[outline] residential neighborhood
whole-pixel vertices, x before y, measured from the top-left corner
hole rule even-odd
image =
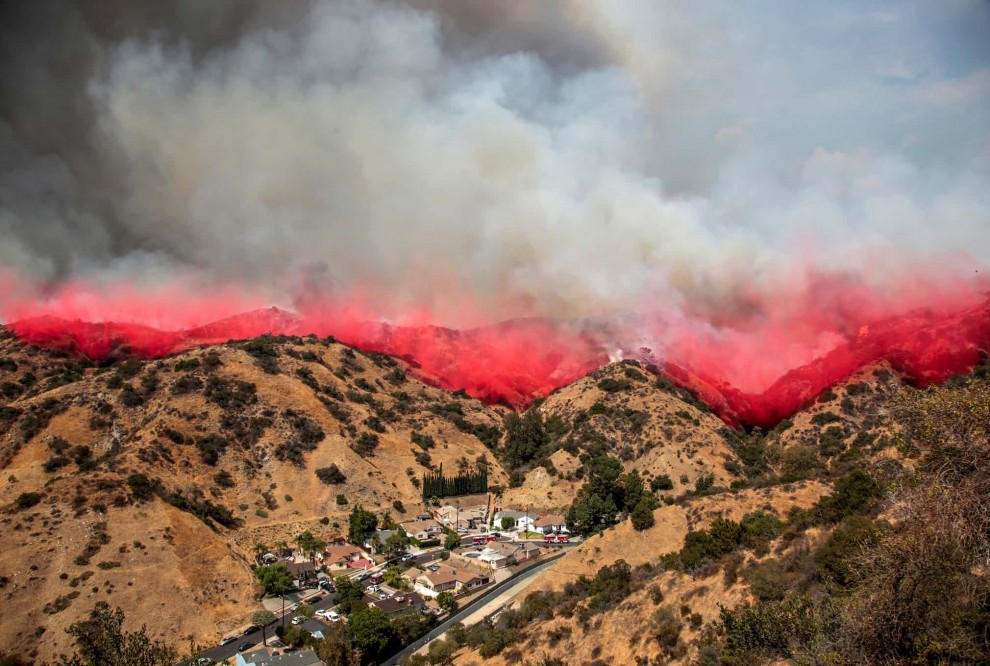
[[[484,595],[489,588],[544,560],[570,541],[565,518],[559,514],[495,507],[488,495],[473,498],[457,498],[457,502],[428,507],[412,519],[398,523],[355,506],[348,534],[333,532],[317,535],[307,530],[295,538],[294,548],[283,542],[272,547],[256,544],[256,575],[267,591],[261,604],[268,613],[269,629],[254,622],[228,634],[220,646],[204,653],[202,664],[227,663],[233,666],[315,666],[323,663],[312,649],[304,649],[308,641],[324,638],[335,624],[343,627],[362,611],[380,613],[390,623],[407,616],[426,630],[458,607]]]

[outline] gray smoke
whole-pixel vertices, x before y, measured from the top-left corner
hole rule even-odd
[[[451,322],[523,315],[578,316],[665,307],[726,307],[754,291],[799,290],[819,271],[837,272],[882,290],[921,270],[934,278],[981,269],[990,259],[990,8],[979,0],[847,3],[667,3],[632,0],[331,0],[307,2],[185,1],[150,3],[100,0],[45,2],[0,3],[0,267],[57,284],[80,278],[109,284],[230,283],[288,298],[300,296],[301,286],[360,294],[387,314],[425,306]]]

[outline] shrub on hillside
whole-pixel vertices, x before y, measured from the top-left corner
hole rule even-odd
[[[328,467],[318,468],[315,473],[322,482],[326,484],[341,484],[346,481],[346,477],[339,469],[336,464],[332,464]]]

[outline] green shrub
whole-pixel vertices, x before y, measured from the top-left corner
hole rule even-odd
[[[822,457],[827,458],[833,457],[841,453],[845,448],[844,440],[847,438],[848,434],[844,428],[840,426],[830,426],[821,432],[819,438],[819,452]]]
[[[789,580],[784,566],[777,560],[771,559],[755,564],[749,568],[745,575],[746,581],[749,585],[752,592],[760,601],[778,601],[784,598],[789,588]]]
[[[857,514],[866,514],[875,509],[883,495],[884,491],[883,486],[875,479],[862,469],[857,468],[836,482],[834,493],[820,500],[816,508],[818,519],[827,523],[840,521],[846,517]]]
[[[781,481],[787,483],[805,480],[815,475],[818,471],[818,454],[813,448],[805,446],[796,446],[785,451],[782,457],[783,472],[781,476]]]
[[[352,446],[352,449],[362,457],[367,457],[373,454],[379,443],[379,439],[377,434],[365,432],[359,438]]]
[[[627,390],[632,387],[632,383],[626,379],[606,378],[600,381],[599,381],[597,385],[599,389],[607,393],[613,393]]]
[[[144,474],[136,473],[129,476],[126,481],[134,498],[138,501],[148,501],[153,497],[154,485]]]
[[[655,492],[664,491],[673,489],[673,482],[671,478],[668,474],[664,474],[651,479],[650,486],[651,490]]]
[[[874,521],[862,516],[850,516],[837,528],[832,533],[827,541],[815,552],[814,557],[817,572],[820,578],[844,587],[850,585],[855,579],[858,568],[855,558],[865,550],[877,545],[890,530],[890,525],[884,521]]]
[[[636,506],[631,514],[631,521],[633,526],[636,531],[642,531],[653,527],[655,523],[655,518],[653,512],[653,505],[644,497]]]

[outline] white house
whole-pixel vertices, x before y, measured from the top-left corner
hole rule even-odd
[[[504,510],[496,513],[493,518],[492,529],[497,531],[502,529],[502,518],[507,517],[512,518],[515,522],[513,529],[521,531],[528,531],[532,526],[537,517],[535,513],[508,510]]]

